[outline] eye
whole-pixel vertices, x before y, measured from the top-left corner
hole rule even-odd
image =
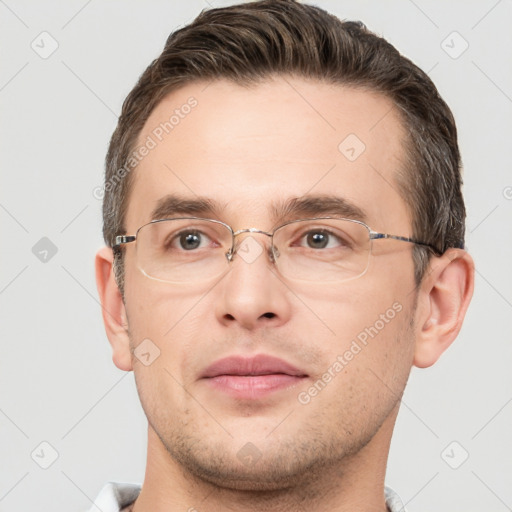
[[[342,239],[340,237],[325,229],[315,229],[317,230],[312,230],[306,233],[301,237],[299,245],[303,245],[303,241],[305,242],[307,247],[313,249],[326,249],[343,246],[347,246],[347,243]]]
[[[175,248],[179,250],[191,251],[200,248],[207,246],[210,240],[208,236],[201,232],[197,230],[186,230],[176,234],[172,238],[167,245],[171,248]]]

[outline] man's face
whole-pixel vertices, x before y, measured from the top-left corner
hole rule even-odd
[[[390,438],[377,432],[391,431],[413,359],[414,276],[411,244],[385,240],[374,240],[369,270],[359,278],[338,284],[298,281],[283,278],[264,250],[255,260],[235,255],[225,274],[205,283],[170,284],[150,279],[136,267],[134,243],[125,248],[125,304],[132,351],[144,340],[151,339],[151,351],[161,353],[149,366],[133,357],[133,367],[141,401],[157,443],[189,471],[212,481],[245,488],[267,488],[316,472],[362,449],[377,434],[373,443],[387,444]],[[125,222],[128,235],[152,220],[152,211],[170,194],[193,200],[206,198],[219,205],[218,218],[236,230],[253,227],[270,232],[277,224],[271,206],[306,196],[339,197],[364,211],[366,223],[376,231],[411,237],[411,217],[396,187],[395,174],[402,163],[404,132],[390,101],[375,93],[291,78],[279,78],[247,89],[225,81],[192,84],[170,94],[155,108],[138,139],[142,145],[149,135],[157,143],[136,169]],[[235,356],[249,361],[257,355],[281,359],[296,369],[295,376],[233,377],[233,364],[219,378],[203,377],[214,362]],[[236,238],[240,244],[248,236],[267,249],[270,241],[266,235],[245,233]],[[178,109],[181,115],[168,134],[157,129]],[[192,96],[198,104],[191,108],[182,108]]]

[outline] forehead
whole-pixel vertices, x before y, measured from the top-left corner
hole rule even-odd
[[[151,219],[168,194],[185,199],[211,201],[222,220],[237,228],[252,225],[267,228],[275,221],[276,205],[313,196],[340,198],[365,213],[365,220],[375,229],[384,229],[388,226],[409,231],[409,216],[405,203],[399,195],[395,178],[397,169],[402,166],[404,131],[392,102],[383,96],[366,90],[289,77],[279,77],[256,85],[242,86],[224,80],[192,83],[172,92],[160,102],[151,114],[139,136],[136,151],[144,153],[136,167],[125,220],[126,227],[130,232]]]

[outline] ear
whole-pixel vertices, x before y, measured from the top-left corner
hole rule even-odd
[[[462,249],[449,249],[440,257],[432,259],[425,277],[420,286],[419,301],[417,311],[417,333],[413,365],[422,368],[433,365],[454,340],[459,332],[473,293],[474,283],[474,263],[470,255]]]
[[[102,314],[107,336],[112,347],[113,353],[113,362],[118,368],[125,371],[129,371],[133,369],[129,342],[127,316],[123,300],[114,277],[113,264],[113,250],[108,247],[104,247],[97,252],[95,260],[96,282],[102,307]]]

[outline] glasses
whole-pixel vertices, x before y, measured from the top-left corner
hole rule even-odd
[[[442,254],[437,248],[429,244],[406,237],[375,232],[361,221],[343,218],[323,217],[290,221],[277,227],[271,233],[252,228],[235,231],[228,225],[218,220],[190,217],[155,220],[140,227],[134,235],[116,235],[114,250],[119,250],[122,245],[136,242],[135,253],[136,265],[148,278],[171,283],[192,283],[214,278],[226,272],[236,252],[248,263],[252,263],[265,250],[256,240],[247,238],[239,245],[235,246],[235,238],[242,233],[262,234],[270,237],[270,246],[267,250],[270,261],[275,265],[282,277],[292,280],[333,283],[346,281],[362,276],[368,268],[373,240],[391,239],[429,247],[437,255]]]

